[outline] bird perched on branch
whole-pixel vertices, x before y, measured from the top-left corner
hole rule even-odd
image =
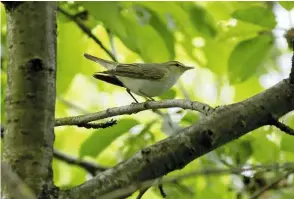
[[[124,64],[105,60],[85,53],[84,56],[88,59],[97,63],[98,63],[108,70],[94,73],[93,76],[97,79],[120,86],[126,88],[128,93],[132,96],[134,100],[139,103],[131,93],[132,92],[136,94],[153,100],[152,97],[161,95],[170,89],[177,81],[182,74],[186,71],[194,68],[185,65],[177,61],[170,61],[162,63],[140,63]]]

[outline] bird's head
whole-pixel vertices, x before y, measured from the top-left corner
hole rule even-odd
[[[194,68],[195,67],[186,66],[180,62],[176,61],[168,61],[170,62],[166,62],[167,67],[173,72],[182,72],[182,73],[186,71]]]

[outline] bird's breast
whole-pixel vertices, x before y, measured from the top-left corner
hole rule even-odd
[[[163,78],[165,79],[159,80],[153,80],[137,79],[125,77],[118,77],[118,79],[122,81],[124,85],[134,93],[141,96],[148,95],[146,96],[152,97],[161,95],[167,91],[175,84],[179,77],[179,75],[173,75],[173,77]]]

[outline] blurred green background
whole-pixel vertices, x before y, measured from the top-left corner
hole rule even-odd
[[[286,40],[294,36],[294,15],[293,2],[140,2],[59,2],[59,7],[73,17],[71,19],[58,11],[57,52],[57,87],[56,114],[57,118],[100,111],[112,107],[126,105],[134,102],[124,89],[93,79],[92,74],[104,68],[85,59],[83,53],[88,53],[105,59],[112,60],[105,51],[77,26],[73,19],[85,25],[121,63],[144,62],[161,62],[176,60],[196,68],[185,73],[173,89],[156,99],[183,98],[200,101],[213,106],[234,103],[250,97],[277,83],[288,76],[291,66],[291,51]],[[192,124],[201,116],[194,112],[174,108],[163,110],[164,116],[160,116],[150,111],[145,111],[135,115],[116,117],[118,124],[106,129],[92,130],[75,127],[55,127],[55,149],[82,159],[96,162],[106,167],[111,167],[131,156],[141,149],[171,135],[174,131]],[[170,173],[169,176],[186,173],[193,170],[208,168],[223,168],[232,165],[280,163],[294,161],[294,138],[272,127],[267,126],[256,130],[194,161],[181,170]],[[202,176],[184,180],[164,187],[169,198],[244,198],[258,189],[255,174],[251,173],[246,176],[242,175]],[[69,165],[59,160],[53,160],[54,180],[57,186],[64,188],[80,184],[91,177],[86,171],[79,167]],[[5,125],[4,100],[6,81],[7,55],[6,42],[6,20],[4,7],[1,3],[1,110],[2,124]],[[294,198],[293,177],[288,183],[293,185],[278,191],[274,190],[268,193],[272,198]],[[293,111],[280,120],[294,128],[294,116]],[[152,188],[142,198],[162,198],[156,188]],[[272,173],[259,174],[265,181],[272,178]],[[248,177],[255,183],[252,187],[245,181]],[[136,96],[141,102],[145,99]],[[135,194],[129,198],[136,198]]]

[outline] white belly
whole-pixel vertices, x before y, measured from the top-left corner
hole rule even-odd
[[[175,75],[175,77],[169,78],[159,81],[158,80],[156,81],[140,79],[136,79],[125,77],[118,77],[118,79],[122,81],[124,85],[134,93],[141,96],[147,95],[148,97],[152,97],[161,95],[167,91],[175,84],[178,79],[180,75]]]

